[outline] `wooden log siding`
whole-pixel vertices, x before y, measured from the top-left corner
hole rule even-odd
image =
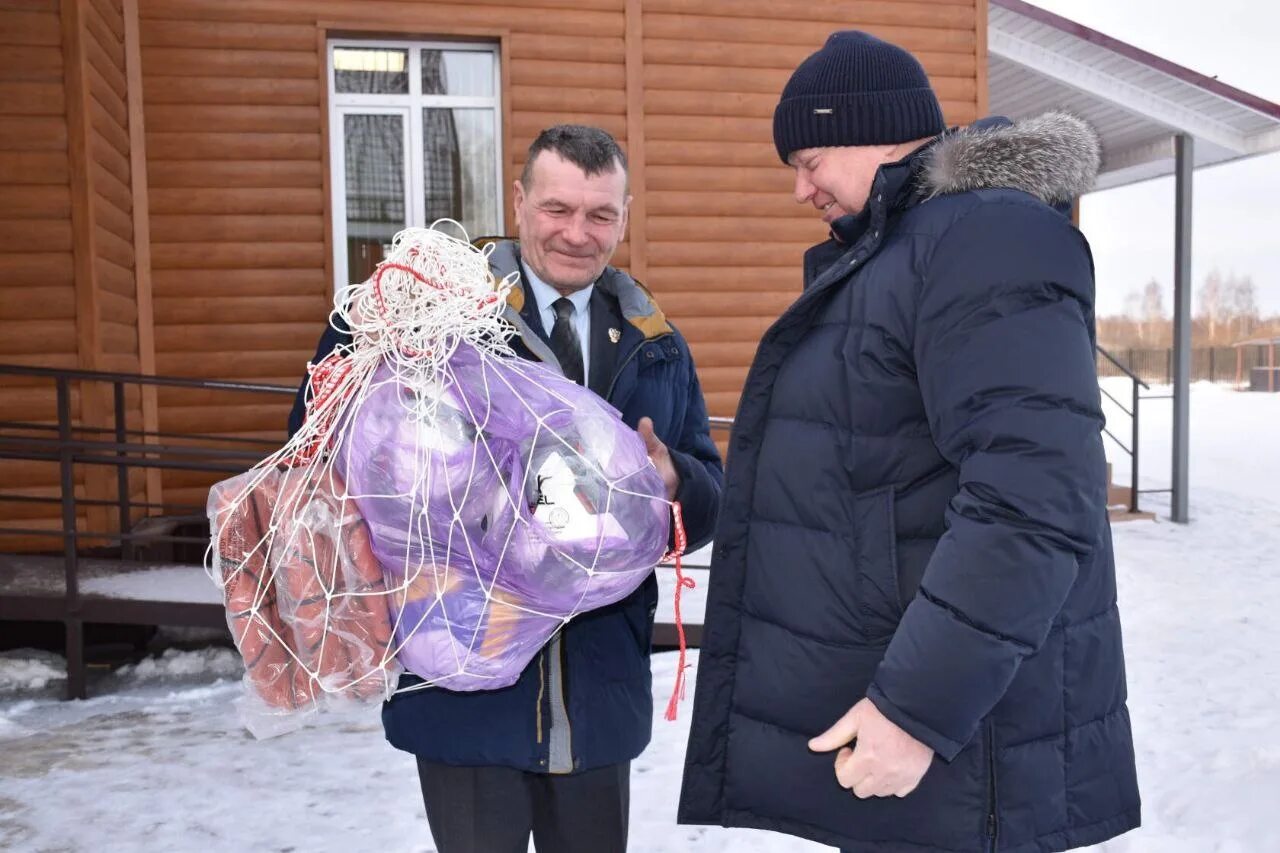
[[[0,297],[0,318],[24,319],[20,329],[0,344],[0,357],[79,365],[87,339],[98,363],[131,364],[168,375],[293,383],[302,373],[331,302],[326,37],[497,40],[503,49],[504,189],[519,175],[528,144],[543,127],[564,121],[595,124],[615,134],[631,154],[634,201],[631,229],[615,263],[634,268],[693,344],[713,415],[732,415],[758,336],[799,292],[802,249],[825,236],[814,212],[791,201],[792,176],[773,154],[770,115],[789,72],[836,28],[859,27],[900,43],[919,55],[953,124],[969,123],[985,101],[985,15],[978,0],[617,0],[369,0],[358,5],[342,0],[34,0],[0,16],[0,210],[11,211],[0,233],[0,294],[37,286],[50,296],[33,309],[14,296]],[[156,393],[157,426],[170,430],[281,437],[289,402],[235,401],[178,389]],[[81,79],[87,88],[85,171],[95,191],[84,203],[94,228],[76,227],[71,140],[75,93],[64,83],[61,7],[85,8]],[[164,477],[166,499],[201,504],[209,477],[176,473]],[[76,289],[80,240],[92,247],[93,298]],[[129,67],[128,29],[113,12],[136,10],[138,61]],[[23,403],[48,412],[48,403],[24,396]],[[76,324],[87,304],[95,322]]]
[[[89,217],[93,231],[92,279],[94,290],[94,321],[97,326],[97,340],[91,357],[92,369],[133,374],[141,369],[139,338],[130,132],[123,0],[78,0],[87,80],[86,119]],[[110,501],[118,496],[114,469],[87,469],[87,495]],[[114,427],[114,404],[109,386],[85,389],[101,403],[92,419],[95,426]],[[143,421],[140,389],[126,388],[126,424],[129,429],[142,429]],[[117,521],[114,511],[102,509],[89,513],[95,530],[111,528]],[[131,498],[145,501],[146,472],[138,470],[130,473]],[[90,362],[82,351],[82,363]]]
[[[157,372],[184,376],[292,383],[300,378],[330,308],[327,161],[324,34],[415,39],[454,35],[474,40],[506,39],[504,183],[509,186],[523,167],[525,149],[539,130],[553,122],[576,121],[603,126],[627,143],[624,0],[441,3],[256,0],[234,4],[196,0],[139,0],[147,143]],[[165,431],[282,436],[289,402],[247,398],[239,402],[174,388],[158,394],[160,424]],[[175,472],[164,476],[165,499],[200,503],[209,478]],[[617,260],[629,263],[631,246],[623,244]]]
[[[0,347],[0,361],[31,365],[133,372],[139,370],[130,155],[122,0],[64,0],[0,8],[0,231],[0,320],[13,330]],[[53,423],[57,415],[53,385],[41,380],[0,380],[5,385],[0,418]],[[7,492],[48,498],[59,494],[57,465],[32,462],[0,462],[0,477]],[[115,422],[110,388],[76,388],[71,395],[73,420],[78,426],[109,427]],[[60,529],[60,511],[43,505],[0,504],[0,525]],[[77,471],[76,493],[82,498],[115,499],[114,471],[88,468]],[[80,529],[99,532],[115,525],[115,516],[103,509],[79,513]],[[56,540],[0,536],[0,548],[59,548]],[[135,389],[126,395],[127,426],[142,427],[140,395]],[[136,472],[130,483],[134,500],[145,500],[144,473]]]
[[[77,368],[79,359],[76,319],[75,267],[72,254],[71,215],[62,34],[58,3],[53,1],[0,8],[0,319],[7,331],[0,339],[0,362]],[[55,408],[54,393],[29,380],[0,377],[0,419],[13,420],[28,417],[50,418]],[[37,488],[57,484],[57,477],[29,464],[0,468],[0,477],[16,488]],[[16,505],[0,505],[0,514],[11,518]]]
[[[0,338],[0,362],[73,368],[79,365],[76,313],[75,270],[71,242],[71,198],[67,152],[67,124],[61,25],[57,1],[0,8],[0,319],[8,332]],[[54,421],[57,401],[51,388],[29,380],[0,376],[0,420]],[[58,466],[34,462],[0,461],[0,481],[4,492],[29,497],[56,497],[59,491]],[[40,505],[0,502],[0,526],[56,530],[60,528],[59,512]],[[0,536],[0,550],[58,547],[57,539],[39,542],[33,537]],[[79,394],[72,396],[73,413],[79,414]]]

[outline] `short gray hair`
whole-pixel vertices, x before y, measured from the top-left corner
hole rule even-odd
[[[520,180],[527,188],[532,178],[532,166],[536,158],[541,152],[549,150],[577,166],[588,176],[603,174],[619,169],[627,176],[627,157],[613,136],[601,128],[583,125],[563,124],[544,129],[530,145]]]

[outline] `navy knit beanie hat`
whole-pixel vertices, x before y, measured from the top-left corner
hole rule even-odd
[[[796,150],[816,147],[894,144],[938,135],[946,129],[940,105],[919,62],[907,51],[860,31],[841,31],[831,34],[824,46],[801,63],[785,86],[773,118],[774,142],[783,163]]]

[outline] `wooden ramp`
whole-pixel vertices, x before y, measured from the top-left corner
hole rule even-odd
[[[220,592],[201,566],[80,557],[77,561],[79,604],[78,613],[80,621],[94,623],[226,627],[226,620]],[[58,556],[0,554],[0,619],[43,621],[62,621],[66,611],[66,583],[64,557]]]

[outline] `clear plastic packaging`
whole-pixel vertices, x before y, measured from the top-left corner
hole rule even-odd
[[[575,615],[618,601],[636,589],[662,557],[668,542],[671,512],[661,477],[650,461],[642,439],[599,397],[547,367],[517,358],[506,343],[512,329],[502,317],[509,282],[494,282],[483,251],[432,229],[411,229],[397,236],[392,252],[370,280],[341,294],[335,312],[354,339],[311,368],[308,410],[303,427],[283,448],[248,472],[215,485],[210,494],[211,574],[223,589],[229,624],[246,665],[243,717],[250,730],[262,736],[288,731],[319,709],[372,706],[392,694],[404,669],[424,679],[407,689],[486,690],[510,685],[553,634]]]

